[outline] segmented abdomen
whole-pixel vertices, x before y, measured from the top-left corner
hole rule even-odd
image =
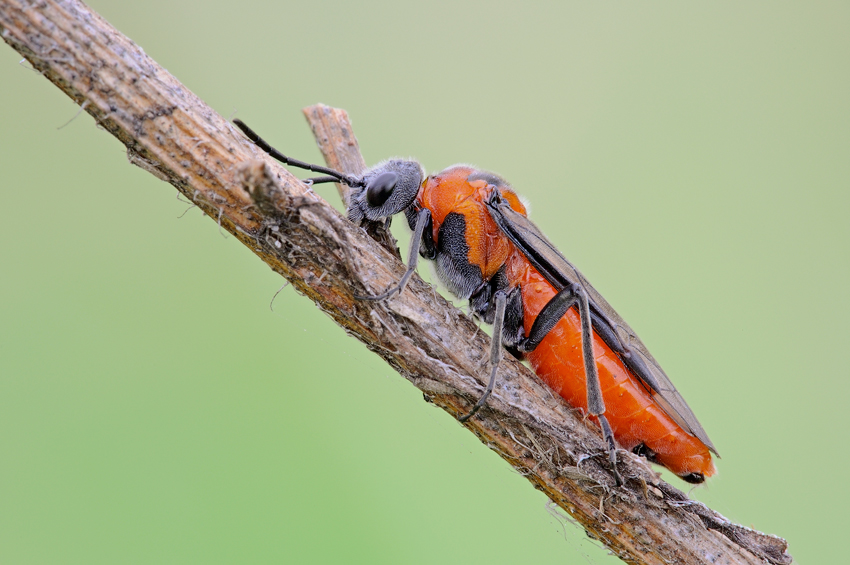
[[[605,407],[605,413],[617,441],[622,448],[630,450],[641,444],[653,452],[655,460],[680,476],[698,472],[707,478],[716,472],[708,448],[698,439],[685,431],[662,410],[644,384],[627,369],[616,355],[594,331],[594,350]],[[570,404],[586,413],[587,408],[586,381],[581,349],[581,333],[579,316],[574,306],[557,324],[534,351],[527,353],[526,357],[538,375]],[[514,258],[512,283],[521,285],[526,333],[541,310],[556,293],[555,289],[528,264],[526,269],[516,264],[521,260]],[[525,271],[520,277],[517,269]]]

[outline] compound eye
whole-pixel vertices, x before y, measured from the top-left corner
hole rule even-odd
[[[378,175],[373,179],[369,183],[366,190],[366,201],[372,207],[380,207],[385,203],[392,193],[397,183],[399,177],[396,172],[387,171]]]

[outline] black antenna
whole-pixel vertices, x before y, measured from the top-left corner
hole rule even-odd
[[[318,184],[325,183],[340,182],[338,178],[329,176],[325,176],[323,177],[315,177],[304,179],[302,179],[303,182],[309,184]]]
[[[311,171],[328,175],[333,178],[321,177],[314,179],[309,179],[315,184],[323,182],[334,182],[338,181],[351,187],[363,186],[363,181],[355,177],[344,174],[330,168],[311,164],[298,160],[290,158],[281,153],[264,140],[242,121],[237,118],[232,121],[245,135],[252,142],[275,159],[287,165]]]

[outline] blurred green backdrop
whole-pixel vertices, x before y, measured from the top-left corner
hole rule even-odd
[[[93,0],[91,6],[226,117],[236,112],[282,150],[306,160],[321,160],[299,108],[319,101],[348,109],[368,163],[392,156],[416,156],[432,171],[462,160],[501,173],[532,202],[532,216],[638,331],[686,397],[723,455],[718,476],[691,493],[735,521],[784,536],[799,562],[838,562],[844,558],[848,412],[850,195],[850,5],[842,2],[611,3],[509,2],[221,2]],[[232,238],[222,238],[216,224],[177,200],[175,189],[127,163],[123,147],[84,114],[57,131],[78,112],[74,104],[3,45],[0,51],[0,182],[0,563],[518,563],[619,563],[574,526],[548,512],[545,498],[472,436],[289,288],[268,304],[283,281]]]

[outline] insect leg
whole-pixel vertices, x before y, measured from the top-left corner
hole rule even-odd
[[[427,208],[423,208],[417,214],[415,227],[411,239],[407,264],[407,269],[397,285],[391,288],[382,294],[374,296],[354,296],[360,300],[377,301],[385,299],[397,292],[400,294],[415,271],[418,261],[420,244],[426,227],[430,224],[431,214]]]
[[[517,345],[517,349],[521,352],[526,353],[534,350],[570,308],[578,302],[575,290],[572,286],[567,286],[556,294],[544,307],[536,317],[528,336]]]
[[[582,345],[583,359],[586,375],[588,413],[597,417],[605,440],[608,446],[609,456],[617,485],[622,485],[622,480],[616,468],[616,446],[611,426],[604,415],[605,409],[593,348],[593,329],[589,301],[586,291],[579,284],[572,284],[563,288],[548,302],[536,317],[528,336],[518,344],[517,349],[522,352],[533,351],[571,307],[577,304],[581,323]]]
[[[459,418],[459,422],[465,422],[473,416],[483,407],[494,388],[498,366],[502,356],[502,336],[507,299],[507,294],[503,291],[499,291],[495,294],[496,306],[491,343],[490,362],[492,366],[489,383],[485,391],[469,413]]]
[[[527,338],[523,339],[518,346],[518,350],[524,353],[533,351],[569,309],[579,301],[575,290],[572,286],[568,286],[563,289],[545,305],[536,318]],[[591,317],[592,327],[601,338],[616,352],[625,355],[627,352],[606,318],[597,316],[591,306]]]
[[[608,446],[609,457],[617,486],[621,486],[623,482],[617,470],[616,463],[616,446],[612,430],[604,414],[605,410],[592,342],[593,335],[588,298],[585,290],[577,285],[576,290],[581,326],[583,359],[586,373],[587,401],[589,414],[597,417],[603,432],[603,436]]]

